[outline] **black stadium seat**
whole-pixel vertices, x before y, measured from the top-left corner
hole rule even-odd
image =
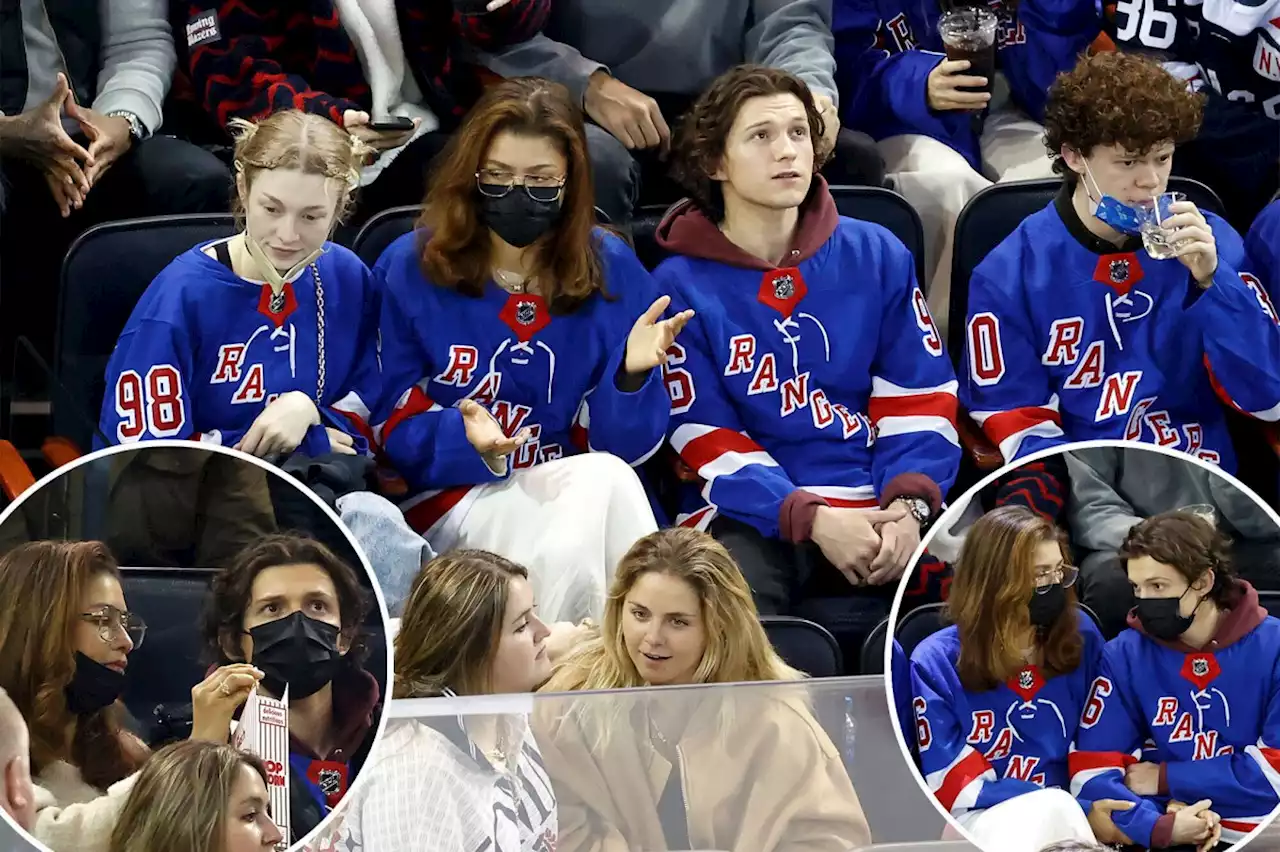
[[[968,304],[969,283],[974,270],[985,257],[1018,227],[1025,218],[1048,205],[1060,189],[1061,180],[1056,177],[995,184],[977,193],[965,206],[957,220],[953,252],[949,312],[950,319],[947,346],[953,362],[958,366],[962,356]],[[1221,215],[1224,207],[1216,194],[1206,185],[1190,179],[1174,177],[1168,181],[1168,191],[1181,191],[1201,209]]]
[[[646,268],[652,271],[668,254],[656,243],[656,230],[668,211],[682,201],[678,201],[671,205],[646,205],[641,207],[633,218],[631,225],[633,244],[637,255]]]
[[[89,228],[72,244],[63,263],[54,371],[61,386],[52,388],[52,425],[54,434],[71,439],[83,453],[90,450],[104,395],[106,365],[131,312],[151,281],[176,257],[197,244],[235,234],[234,218],[228,214],[195,214],[183,216],[157,217],[112,222]]]
[[[399,237],[411,231],[421,212],[421,205],[411,205],[391,208],[381,211],[370,218],[358,232],[350,247],[370,269],[374,266],[384,250]]]
[[[1280,591],[1258,590],[1259,603],[1265,608],[1270,616],[1275,617],[1280,617]]]
[[[770,641],[777,652],[787,664],[814,677],[837,677],[844,674],[840,647],[836,640],[826,628],[806,619],[776,615],[766,615],[759,618]]]
[[[890,618],[886,617],[873,628],[864,641],[860,654],[860,675],[884,675],[884,657]]]
[[[948,626],[949,622],[944,614],[946,605],[942,603],[931,603],[920,606],[901,616],[895,629],[895,636],[908,659],[919,644],[930,635]]]

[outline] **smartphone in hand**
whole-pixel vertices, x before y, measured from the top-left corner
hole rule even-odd
[[[413,130],[414,126],[413,120],[407,117],[395,116],[389,116],[378,120],[371,120],[368,125],[370,129],[380,132],[405,132]]]

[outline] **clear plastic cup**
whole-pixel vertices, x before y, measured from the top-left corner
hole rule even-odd
[[[958,7],[945,12],[939,18],[938,27],[947,59],[955,61],[968,60],[971,68],[964,74],[986,77],[987,86],[974,90],[990,92],[995,73],[995,39],[999,16],[986,7]]]
[[[1201,518],[1211,525],[1216,527],[1218,524],[1217,512],[1216,507],[1210,504],[1193,504],[1186,506],[1180,507],[1178,511],[1195,515]]]
[[[1137,214],[1140,232],[1146,252],[1154,259],[1168,259],[1176,256],[1176,246],[1170,243],[1172,231],[1163,227],[1162,223],[1173,214],[1170,209],[1173,204],[1186,200],[1185,194],[1180,192],[1166,192],[1133,205]]]

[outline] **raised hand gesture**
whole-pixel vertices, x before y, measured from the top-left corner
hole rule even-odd
[[[686,310],[666,320],[659,319],[670,304],[670,297],[664,295],[657,299],[635,323],[628,337],[626,350],[625,369],[629,374],[641,374],[666,363],[668,349],[680,332],[695,314],[693,310]]]

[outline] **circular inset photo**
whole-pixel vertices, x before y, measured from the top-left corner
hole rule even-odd
[[[207,849],[287,849],[317,832],[357,781],[384,724],[384,698],[390,677],[386,607],[365,557],[332,510],[296,480],[259,460],[231,450],[185,441],[118,447],[94,453],[56,471],[22,494],[0,516],[0,795],[0,848],[60,852],[162,852]]]
[[[1225,849],[1261,834],[1280,804],[1280,621],[1269,613],[1280,612],[1280,517],[1260,499],[1214,466],[1182,454],[1134,443],[1090,442],[1039,454],[989,476],[940,516],[895,600],[884,656],[891,702],[899,716],[902,745],[920,783],[950,824],[948,837],[962,837],[987,852],[1039,852],[1096,843],[1129,848],[1199,850]],[[945,602],[908,608],[904,593],[921,571],[944,576]]]

